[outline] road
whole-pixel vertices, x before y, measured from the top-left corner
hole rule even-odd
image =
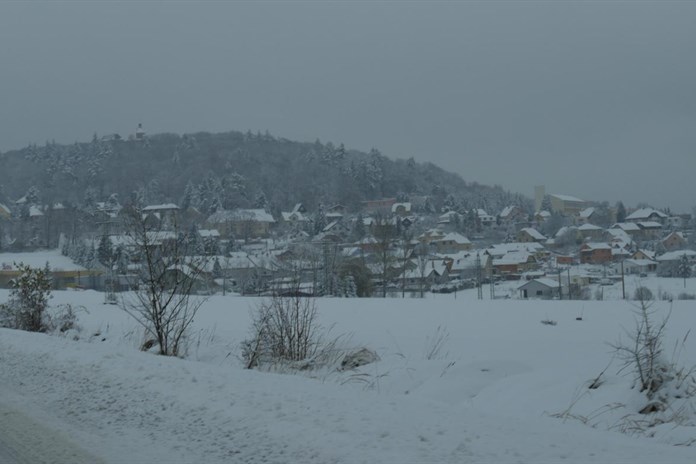
[[[70,441],[68,437],[57,431],[42,425],[13,408],[0,402],[0,463],[5,464],[100,464],[104,461],[89,454]]]

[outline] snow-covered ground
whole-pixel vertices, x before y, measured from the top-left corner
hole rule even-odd
[[[476,290],[433,296],[423,299],[318,299],[321,323],[347,347],[370,347],[380,355],[381,361],[347,372],[327,371],[292,375],[244,370],[239,359],[239,343],[247,336],[251,311],[259,299],[213,296],[202,307],[193,330],[186,360],[166,358],[138,351],[143,331],[116,306],[103,304],[103,294],[90,291],[54,292],[52,303],[80,304],[80,340],[0,329],[0,388],[3,404],[60,433],[105,463],[144,462],[194,463],[325,463],[596,462],[694,462],[694,447],[678,446],[696,437],[695,414],[684,413],[686,420],[680,425],[669,424],[631,435],[619,432],[624,416],[634,417],[643,404],[628,375],[618,373],[619,362],[609,365],[601,388],[590,391],[587,386],[612,360],[611,346],[633,324],[631,304],[623,301],[564,301],[476,300]],[[696,301],[656,301],[653,308],[663,314],[672,309],[666,340],[668,351],[696,324]],[[677,293],[684,290],[681,279],[647,279],[643,284]],[[679,362],[696,365],[696,341],[687,337]],[[428,357],[435,339],[445,341],[438,353]],[[518,283],[501,284],[499,295],[512,291]],[[606,288],[605,298],[620,291],[620,284]],[[696,294],[696,279],[690,279],[686,290]],[[7,300],[7,290],[0,290],[0,301]],[[541,324],[541,320],[554,320],[556,325]]]

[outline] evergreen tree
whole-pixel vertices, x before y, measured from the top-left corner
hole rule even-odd
[[[692,271],[688,256],[685,253],[680,259],[678,267],[678,276],[684,278],[684,289],[686,286],[686,279],[691,277]]]
[[[114,258],[114,252],[112,243],[110,239],[107,235],[103,235],[100,240],[97,250],[97,261],[107,268],[111,268]]]
[[[618,201],[616,205],[616,222],[621,223],[625,221],[627,213],[624,204],[620,201]]]

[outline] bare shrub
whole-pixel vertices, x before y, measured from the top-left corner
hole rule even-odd
[[[442,359],[443,356],[447,356],[448,353],[443,353],[443,350],[449,339],[449,333],[446,328],[439,325],[431,337],[426,337],[426,342],[424,352],[424,359],[429,360]]]
[[[305,361],[317,354],[321,344],[321,329],[317,320],[317,308],[314,298],[297,293],[292,296],[273,296],[259,303],[252,315],[252,337],[242,343],[242,356],[247,368],[253,368],[262,363],[289,362]]]
[[[669,319],[669,314],[660,321],[654,321],[654,314],[649,303],[643,298],[635,310],[635,325],[632,331],[626,331],[628,342],[620,342],[610,345],[616,350],[617,358],[623,362],[622,370],[630,370],[633,374],[641,392],[645,393],[648,399],[652,399],[670,377],[670,367],[664,358],[663,347],[663,340],[666,326]]]
[[[696,300],[696,294],[684,293],[680,293],[677,298],[679,300]]]

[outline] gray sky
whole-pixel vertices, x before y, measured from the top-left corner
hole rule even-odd
[[[57,2],[0,2],[0,151],[54,139],[59,142],[87,141],[94,132],[131,134],[139,121],[149,133],[242,130],[266,130],[289,139],[330,141],[363,150],[376,147],[389,157],[429,160],[472,181],[497,185],[532,196],[534,184],[546,184],[547,192],[568,194],[591,200],[623,200],[628,206],[641,202],[688,212],[696,200],[696,2],[256,2]]]

